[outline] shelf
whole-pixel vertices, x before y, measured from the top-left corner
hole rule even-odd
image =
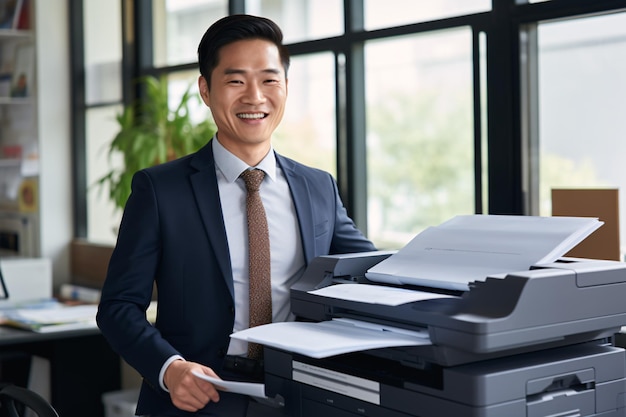
[[[40,101],[39,97],[36,66],[38,33],[35,29],[35,18],[33,6],[37,3],[53,9],[49,2],[36,0],[18,0],[9,2],[4,0],[6,12],[9,3],[23,8],[16,8],[11,21],[7,12],[0,31],[0,192],[0,214],[2,218],[27,215],[33,220],[32,235],[27,241],[19,242],[20,248],[19,253],[32,257],[42,256],[39,241],[39,195],[37,187],[40,173],[40,163],[37,158],[40,140],[39,118],[38,114]]]
[[[24,39],[29,39],[33,38],[33,32],[30,30],[24,30],[4,29],[0,29],[0,40],[15,39],[15,40]]]
[[[0,96],[0,105],[25,105],[34,104],[36,100],[32,97],[16,97]]]
[[[11,158],[3,158],[5,159],[0,158],[0,168],[7,167],[11,167],[20,168],[22,164],[22,160],[21,159]]]

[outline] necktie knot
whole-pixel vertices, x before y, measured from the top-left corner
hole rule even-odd
[[[246,188],[248,192],[254,192],[259,191],[260,185],[264,178],[265,172],[261,170],[257,169],[247,170],[243,171],[240,175],[246,184]]]

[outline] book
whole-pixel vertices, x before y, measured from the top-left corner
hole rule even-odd
[[[13,22],[13,28],[19,30],[26,30],[30,29],[30,4],[29,0],[21,0],[20,4],[16,11]]]
[[[365,275],[370,281],[402,285],[413,285],[460,291],[468,291],[471,282],[516,271],[525,271],[534,265],[550,263],[557,260],[604,224],[598,218],[586,217],[555,217],[500,215],[466,215],[456,217],[438,226],[428,228],[416,236],[402,249],[368,270]]]
[[[65,300],[69,300],[86,302],[91,303],[98,303],[100,299],[101,293],[100,289],[90,288],[86,287],[77,285],[69,284],[62,284],[59,293],[61,298]]]
[[[0,29],[17,29],[22,11],[24,0],[0,0]]]

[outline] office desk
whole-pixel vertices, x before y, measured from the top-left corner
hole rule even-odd
[[[26,362],[22,360],[29,355],[39,356],[50,360],[50,383],[51,403],[61,417],[86,416],[95,417],[104,416],[104,408],[101,397],[104,392],[119,390],[121,385],[120,358],[112,350],[98,329],[85,329],[43,334],[8,327],[0,326],[0,360],[4,364],[0,370],[0,382],[13,382],[23,386],[24,370],[28,376],[28,367],[10,366]]]

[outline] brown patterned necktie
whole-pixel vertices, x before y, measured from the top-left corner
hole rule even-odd
[[[249,300],[250,320],[249,327],[270,323],[272,319],[270,253],[269,235],[265,210],[259,192],[260,185],[265,175],[263,171],[256,169],[244,171],[241,175],[246,184],[247,194],[246,202],[249,246]],[[248,357],[256,359],[262,357],[262,345],[250,343],[248,350]]]

